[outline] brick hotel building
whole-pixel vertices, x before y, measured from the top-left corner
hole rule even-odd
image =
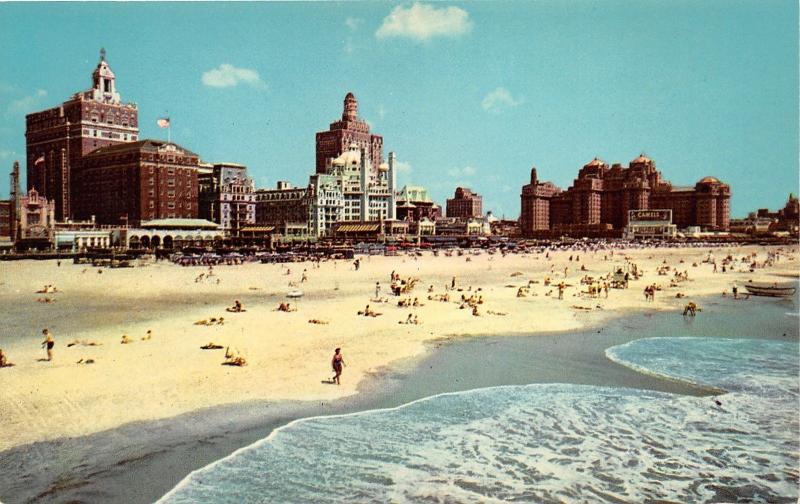
[[[482,217],[482,197],[468,188],[459,187],[455,190],[454,197],[446,200],[446,216],[449,218],[457,218],[463,220]]]
[[[641,155],[626,168],[619,164],[609,165],[597,158],[582,167],[571,187],[563,191],[550,182],[539,182],[536,169],[532,168],[530,183],[522,187],[520,225],[522,234],[527,237],[553,235],[590,236],[621,236],[622,230],[628,223],[628,210],[671,209],[673,222],[679,228],[697,226],[706,231],[728,231],[730,218],[730,187],[713,177],[704,177],[693,186],[675,186],[663,179],[653,160]]]
[[[56,107],[27,115],[26,124],[27,186],[29,190],[35,188],[42,197],[55,202],[55,216],[59,221],[76,216],[73,208],[75,196],[82,191],[76,186],[76,178],[81,169],[81,158],[96,149],[121,143],[138,141],[138,110],[136,104],[122,103],[116,84],[115,76],[105,59],[105,51],[101,50],[100,60],[92,75],[92,86],[89,90],[76,93],[67,101]]]
[[[354,145],[360,150],[369,153],[369,160],[373,171],[370,175],[373,179],[383,160],[383,140],[382,136],[370,133],[369,125],[362,119],[358,118],[358,103],[353,93],[349,92],[345,97],[341,120],[330,123],[328,131],[324,131],[316,133],[316,174],[326,173],[331,162],[346,152]]]
[[[144,140],[131,143],[107,146],[96,150],[83,158],[77,184],[81,189],[80,197],[76,198],[75,214],[81,219],[87,219],[94,215],[99,224],[127,224],[138,227],[142,221],[170,218],[198,218],[198,155],[176,144],[157,140]]]

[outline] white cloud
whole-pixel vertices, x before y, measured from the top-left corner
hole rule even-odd
[[[217,68],[207,71],[202,74],[202,81],[205,86],[223,88],[236,86],[241,83],[249,85],[255,88],[265,88],[266,84],[261,79],[259,74],[256,70],[244,68],[239,68],[227,63],[223,63]]]
[[[521,98],[514,98],[510,92],[505,87],[499,87],[486,95],[482,101],[481,105],[484,110],[490,113],[497,114],[501,113],[510,108],[516,107],[522,103]]]
[[[399,161],[395,161],[394,165],[395,169],[398,173],[411,173],[413,170],[412,166],[407,162]]]
[[[360,26],[363,22],[363,19],[351,17],[347,17],[345,21],[345,25],[352,31],[357,31]]]
[[[468,178],[476,174],[476,170],[474,167],[466,166],[462,168],[455,167],[450,169],[447,172],[450,177],[457,178]]]
[[[397,6],[384,19],[382,24],[375,33],[376,37],[380,39],[395,37],[403,37],[425,41],[437,36],[454,37],[466,34],[471,30],[473,24],[469,18],[469,13],[461,8],[451,6],[439,8],[430,5],[415,3],[409,7]]]
[[[12,115],[17,114],[28,114],[36,111],[40,103],[41,99],[47,96],[47,91],[42,89],[38,89],[31,95],[25,96],[11,102],[8,107],[7,112]]]

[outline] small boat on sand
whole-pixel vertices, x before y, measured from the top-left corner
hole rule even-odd
[[[749,282],[743,285],[750,294],[757,296],[778,297],[789,297],[795,294],[796,290],[795,286],[772,284],[760,284]]]
[[[304,293],[300,290],[292,290],[287,293],[287,297],[292,298],[298,298],[303,297]]]

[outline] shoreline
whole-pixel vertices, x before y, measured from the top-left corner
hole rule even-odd
[[[408,359],[379,370],[363,382],[358,394],[327,404],[291,401],[220,406],[168,419],[135,423],[86,437],[42,443],[5,452],[0,460],[11,460],[26,449],[38,451],[44,459],[58,459],[57,453],[78,453],[71,457],[76,461],[84,456],[91,457],[97,447],[110,448],[116,442],[117,448],[85,465],[75,467],[56,482],[46,482],[39,490],[6,503],[23,502],[35,497],[45,502],[69,500],[80,502],[153,502],[173,488],[188,474],[266,437],[276,429],[293,421],[309,417],[339,415],[400,406],[436,394],[473,390],[476,384],[469,381],[464,365],[478,349],[490,362],[500,351],[503,359],[529,351],[537,353],[531,365],[540,369],[519,369],[517,374],[503,373],[503,383],[499,383],[496,376],[480,376],[482,387],[534,383],[557,383],[598,384],[598,373],[615,387],[625,387],[627,380],[635,380],[635,388],[690,395],[716,395],[714,390],[685,383],[674,383],[656,376],[648,376],[609,360],[599,348],[639,339],[635,331],[661,327],[681,316],[673,311],[653,313],[637,311],[615,319],[597,336],[597,330],[529,336],[451,336],[445,341],[431,342],[430,351],[419,359]],[[554,352],[574,362],[572,373],[578,380],[551,380],[554,366],[545,369]],[[150,482],[146,488],[140,488],[133,500],[128,490],[142,481]],[[32,478],[22,478],[19,485],[28,489],[36,486]],[[733,300],[723,300],[723,311],[734,310]],[[698,329],[694,324],[680,326],[696,333]],[[704,304],[711,306],[714,298],[703,298]],[[721,317],[715,309],[710,314],[715,320]],[[593,347],[587,347],[586,340],[598,343]],[[461,370],[461,376],[454,375],[453,370]],[[428,384],[429,390],[424,390],[421,384]],[[576,355],[575,348],[585,350]],[[759,312],[758,306],[748,307]]]

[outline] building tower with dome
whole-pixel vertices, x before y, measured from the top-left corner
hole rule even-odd
[[[729,202],[731,193],[728,185],[713,177],[704,177],[693,186],[676,186],[663,179],[653,160],[642,154],[623,167],[620,163],[609,165],[597,157],[582,167],[571,187],[563,191],[549,182],[539,182],[535,168],[531,172],[531,182],[522,187],[520,225],[523,235],[529,237],[549,235],[590,236],[620,236],[628,221],[630,210],[664,209],[672,211],[672,221],[679,228],[698,226],[705,231],[725,231],[729,229],[730,213]]]
[[[26,115],[27,189],[37,189],[40,196],[55,202],[55,216],[58,221],[74,217],[74,198],[81,193],[78,180],[82,158],[96,149],[121,143],[137,141],[139,136],[137,104],[123,103],[116,87],[116,77],[107,62],[105,50],[101,48],[99,61],[92,75],[92,88],[76,93],[69,99],[56,107]]]
[[[379,135],[371,134],[369,126],[366,121],[358,117],[358,102],[353,93],[349,91],[344,99],[341,120],[330,123],[329,130],[316,133],[316,173],[324,173],[329,163],[349,150],[350,146],[354,145],[367,153],[373,173],[369,176],[374,179],[383,160],[383,138]]]

